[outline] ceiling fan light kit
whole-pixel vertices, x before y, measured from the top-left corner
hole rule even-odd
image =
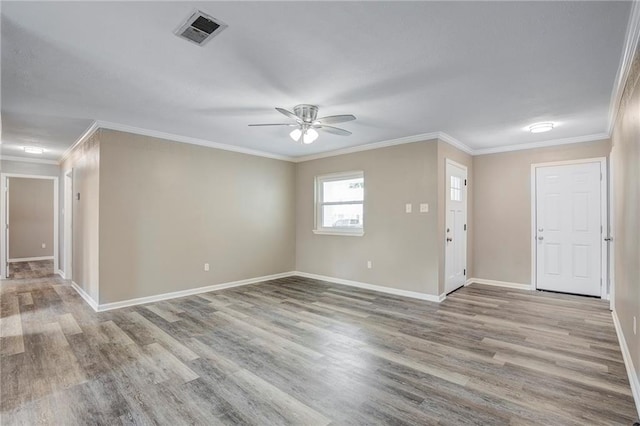
[[[338,135],[347,136],[352,135],[349,131],[328,125],[351,121],[357,118],[353,115],[339,115],[317,118],[318,112],[318,106],[307,104],[301,104],[293,107],[293,112],[277,107],[276,110],[289,118],[293,119],[295,123],[254,124],[249,124],[249,126],[285,126],[296,127],[289,135],[293,140],[297,142],[301,140],[305,144],[311,144],[320,136],[317,130],[321,130]]]

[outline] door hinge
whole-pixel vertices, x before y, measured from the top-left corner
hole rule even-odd
[[[466,269],[463,269],[463,275],[467,276],[466,275]]]
[[[467,229],[467,224],[464,224],[464,231],[468,230]]]
[[[467,179],[464,180],[464,185],[467,186]]]

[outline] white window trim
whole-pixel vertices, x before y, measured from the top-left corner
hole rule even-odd
[[[334,202],[322,203],[322,183],[328,181],[343,180],[347,179],[364,178],[364,172],[360,170],[356,171],[352,171],[335,173],[320,175],[315,177],[314,188],[314,201],[315,205],[314,212],[314,226],[313,233],[319,235],[352,236],[364,236],[364,228],[335,228],[337,227],[326,228],[321,226],[322,220],[322,206],[325,205],[363,204],[363,220],[364,218],[364,197],[362,201]]]

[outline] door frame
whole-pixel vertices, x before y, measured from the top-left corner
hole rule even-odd
[[[0,193],[3,194],[2,201],[2,208],[0,208],[0,245],[1,251],[0,262],[0,279],[7,279],[7,262],[9,258],[7,239],[7,219],[6,214],[8,206],[4,206],[5,200],[4,194],[7,190],[7,183],[9,178],[17,178],[44,179],[53,181],[54,212],[53,219],[53,233],[54,231],[53,241],[54,273],[58,273],[59,267],[59,234],[59,220],[58,216],[59,212],[59,197],[58,176],[52,176],[34,175],[14,173],[0,173]]]
[[[601,261],[601,299],[608,299],[614,288],[607,288],[608,267],[606,254],[608,244],[605,240],[606,232],[608,224],[608,170],[606,157],[591,158],[540,163],[531,163],[531,229],[531,290],[537,290],[537,255],[536,232],[537,200],[536,173],[538,168],[546,167],[593,163],[600,163],[600,168],[601,178],[600,182],[601,190]]]
[[[63,189],[64,220],[63,227],[64,255],[64,267],[63,271],[65,279],[70,280],[74,277],[72,276],[73,252],[73,173],[73,169],[71,168],[63,173],[64,184]]]
[[[464,245],[463,249],[464,257],[464,270],[468,269],[467,267],[468,255],[467,250],[468,246],[468,182],[469,178],[468,173],[468,167],[449,158],[445,158],[444,179],[444,211],[444,226],[443,230],[444,237],[442,242],[444,249],[444,281],[443,285],[445,294],[447,294],[458,289],[448,290],[447,285],[447,250],[446,237],[447,215],[447,205],[450,195],[450,191],[446,191],[450,184],[447,180],[447,166],[450,165],[463,169],[465,172],[465,178],[466,182],[463,186],[464,202],[464,222],[467,226],[467,230],[464,233]],[[464,278],[465,280],[462,286],[466,285],[467,275],[465,274]]]

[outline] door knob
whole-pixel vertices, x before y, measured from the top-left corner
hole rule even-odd
[[[604,239],[604,241],[609,242],[610,242],[614,239],[612,237],[608,237]]]
[[[452,238],[446,238],[447,243],[448,242],[452,242]]]
[[[538,239],[539,240],[541,241],[545,238],[543,236],[539,236]]]

